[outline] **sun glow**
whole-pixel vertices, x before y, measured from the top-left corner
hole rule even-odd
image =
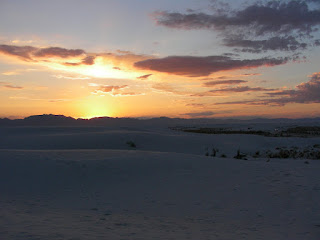
[[[45,63],[46,66],[54,69],[71,73],[81,74],[82,75],[97,78],[105,78],[128,79],[134,79],[142,74],[131,70],[127,70],[125,66],[123,66],[119,67],[114,65],[112,61],[108,61],[103,57],[96,57],[93,65],[86,65],[70,66],[66,66],[60,63],[61,60],[55,62],[53,61],[49,63]]]
[[[83,118],[88,119],[98,117],[112,117],[116,114],[111,104],[105,101],[100,97],[96,97],[92,96],[84,102],[79,106],[79,115]]]

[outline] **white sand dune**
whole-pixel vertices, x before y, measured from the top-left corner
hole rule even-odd
[[[0,148],[0,239],[30,240],[41,239],[217,239],[320,239],[320,160],[308,160],[309,164],[305,164],[305,159],[272,159],[268,163],[265,158],[244,160],[232,159],[238,148],[247,153],[279,146],[306,146],[319,143],[319,138],[272,138],[248,135],[208,135],[185,133],[168,130],[134,128],[129,129],[85,128],[24,128],[1,129]],[[219,154],[225,153],[229,158],[214,158],[204,156],[205,146],[219,148]],[[132,140],[138,147],[134,150],[125,143]]]

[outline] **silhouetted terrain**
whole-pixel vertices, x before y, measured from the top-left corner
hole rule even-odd
[[[273,119],[263,118],[245,119],[247,120],[239,119],[227,119],[201,118],[193,119],[173,118],[163,117],[146,119],[128,118],[96,117],[98,118],[86,119],[79,118],[77,119],[73,118],[62,115],[44,114],[45,115],[36,115],[27,117],[23,119],[16,119],[12,120],[7,118],[0,118],[0,126],[103,126],[117,124],[129,126],[131,125],[142,124],[151,125],[155,124],[159,125],[164,124],[168,124],[172,126],[187,126],[209,124],[248,124],[271,123],[302,124],[309,124],[311,123],[320,124],[320,118],[309,118],[293,119],[281,118]]]

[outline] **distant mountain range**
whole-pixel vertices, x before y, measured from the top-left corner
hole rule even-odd
[[[295,119],[279,118],[275,119],[263,118],[258,118],[246,120],[240,119],[210,119],[206,118],[198,119],[193,119],[173,118],[163,117],[147,119],[129,118],[120,118],[104,117],[100,117],[89,119],[76,119],[71,117],[67,117],[63,115],[43,114],[45,115],[36,115],[27,117],[23,119],[16,119],[12,120],[7,118],[0,118],[0,126],[97,126],[118,125],[118,124],[130,126],[136,124],[143,124],[150,125],[154,124],[179,125],[208,124],[217,124],[240,123],[277,123],[281,122],[290,123],[295,123],[320,122],[320,118],[305,118]]]

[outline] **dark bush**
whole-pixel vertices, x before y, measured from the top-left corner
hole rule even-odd
[[[131,147],[134,148],[136,148],[136,144],[132,141],[127,141],[126,144]]]

